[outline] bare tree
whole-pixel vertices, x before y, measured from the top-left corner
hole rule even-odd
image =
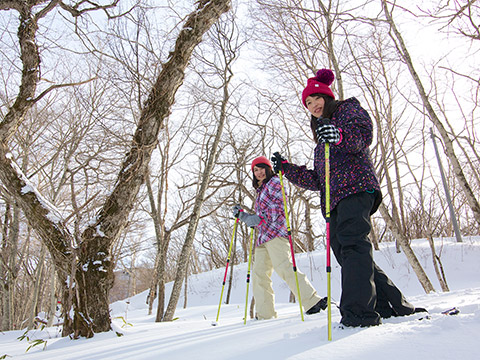
[[[162,143],[158,147],[160,155],[160,163],[155,164],[159,174],[154,177],[150,174],[147,177],[146,183],[150,208],[149,213],[152,219],[154,227],[156,240],[156,251],[153,276],[148,299],[149,309],[149,313],[151,313],[155,297],[158,298],[156,321],[158,322],[162,321],[164,312],[165,296],[165,284],[167,280],[166,267],[168,260],[167,256],[172,233],[188,224],[188,212],[191,207],[191,200],[180,201],[181,207],[178,207],[173,217],[169,216],[173,209],[169,201],[171,197],[169,174],[171,169],[185,157],[185,152],[184,147],[180,145],[173,149],[172,141],[176,134],[171,134],[168,124],[166,124],[162,139]],[[152,178],[156,180],[156,189],[154,189],[152,182]]]
[[[216,126],[215,134],[210,136],[206,142],[205,163],[203,170],[198,180],[198,188],[196,194],[195,201],[190,218],[184,244],[177,263],[177,269],[172,291],[163,321],[172,321],[180,294],[181,287],[187,274],[187,266],[192,252],[194,240],[210,180],[212,172],[219,155],[219,146],[227,116],[227,109],[230,97],[230,83],[233,76],[232,66],[235,60],[238,56],[238,51],[241,46],[235,38],[236,31],[234,21],[228,25],[219,24],[214,27],[215,46],[219,52],[221,57],[218,65],[212,62],[210,64],[217,72],[221,80],[219,88],[222,93],[220,101],[212,100],[211,104],[212,108],[212,116],[215,120]],[[207,57],[201,59],[207,62]]]
[[[441,30],[448,30],[449,28],[453,28],[455,32],[472,40],[480,40],[480,27],[478,24],[478,14],[480,11],[480,6],[476,0],[471,0],[463,1],[455,0],[444,4],[439,4],[432,10],[424,9],[423,12],[427,17],[435,19],[436,21],[444,24],[441,28]]]
[[[416,140],[409,144],[408,139],[413,127],[414,122],[406,123],[402,116],[404,112],[395,113],[398,106],[395,102],[397,92],[396,85],[397,73],[386,60],[391,49],[384,44],[382,35],[373,29],[370,38],[369,46],[359,47],[354,43],[349,43],[356,69],[353,73],[357,74],[355,78],[363,92],[377,127],[378,171],[379,177],[386,183],[383,203],[380,208],[380,212],[384,221],[393,234],[397,243],[397,247],[402,249],[426,292],[435,291],[431,283],[411,247],[407,233],[407,220],[405,212],[405,182],[407,177],[415,178],[415,174],[405,153],[414,152],[421,142]],[[363,57],[355,56],[357,51],[364,53]],[[411,170],[410,174],[399,167],[403,164],[403,168]],[[388,209],[385,204],[388,200]]]
[[[63,335],[73,333],[77,336],[91,337],[96,332],[108,331],[110,327],[108,293],[113,281],[113,263],[110,251],[111,246],[124,228],[138,192],[147,174],[148,164],[164,119],[169,113],[176,92],[183,80],[184,72],[194,48],[202,40],[202,36],[230,6],[229,0],[211,0],[197,3],[197,9],[186,20],[168,60],[163,67],[142,110],[130,149],[125,157],[114,188],[99,211],[95,220],[82,234],[77,245],[69,230],[62,222],[62,218],[55,206],[44,199],[10,157],[8,144],[32,106],[49,92],[60,86],[53,86],[37,96],[36,91],[39,80],[40,56],[35,38],[39,20],[61,4],[62,8],[75,17],[94,9],[108,10],[114,7],[118,0],[106,6],[95,4],[90,8],[80,9],[76,6],[68,6],[62,3],[50,2],[41,8],[42,3],[14,3],[7,1],[0,1],[0,10],[15,10],[20,14],[18,37],[23,68],[22,83],[15,101],[3,118],[0,127],[0,178],[6,189],[11,193],[27,218],[31,227],[37,232],[49,250],[63,284],[69,284],[63,289],[64,321]],[[74,318],[70,319],[69,313],[73,307]],[[30,191],[25,191],[25,186],[30,186]]]
[[[342,76],[343,72],[339,59],[343,57],[343,42],[345,37],[342,33],[341,24],[350,19],[350,12],[363,5],[353,5],[349,2],[343,2],[336,0],[305,2],[307,1],[284,0],[280,1],[256,0],[257,6],[252,14],[262,25],[256,33],[261,44],[269,38],[274,46],[268,50],[269,56],[266,60],[267,68],[282,74],[287,72],[290,76],[286,79],[282,77],[283,82],[293,82],[293,87],[303,84],[306,78],[313,76],[319,67],[332,67],[337,75],[335,83],[336,89],[340,99],[344,99],[344,94]]]
[[[462,165],[459,160],[455,152],[453,144],[446,129],[438,116],[432,105],[429,97],[418,74],[415,69],[414,64],[400,32],[397,28],[390,10],[387,1],[382,1],[382,5],[385,16],[390,27],[390,36],[397,48],[399,54],[407,66],[413,79],[422,101],[430,119],[440,134],[445,147],[446,154],[452,165],[457,180],[465,195],[467,201],[473,213],[477,223],[480,223],[480,205],[468,181],[465,176]]]

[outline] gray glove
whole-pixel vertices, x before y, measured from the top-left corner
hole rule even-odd
[[[255,227],[257,226],[264,221],[263,217],[261,217],[255,214],[249,214],[243,211],[239,213],[239,219],[245,223],[248,227]]]
[[[255,214],[249,214],[244,211],[241,206],[237,204],[237,205],[233,206],[232,208],[232,212],[234,217],[237,218],[243,222],[249,227],[255,227],[257,226],[264,221],[264,218]]]

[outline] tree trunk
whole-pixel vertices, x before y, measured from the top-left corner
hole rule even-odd
[[[449,289],[446,280],[445,275],[443,271],[443,267],[440,259],[436,253],[433,237],[431,235],[427,236],[430,246],[432,254],[432,259],[436,275],[441,287],[441,288],[443,292],[449,292]]]
[[[55,271],[52,271],[51,274],[50,279],[51,277],[50,284],[50,302],[49,306],[47,327],[49,327],[53,326],[56,315],[57,302],[56,293],[56,275]]]
[[[5,280],[0,284],[1,289],[0,294],[0,307],[1,305],[0,314],[0,330],[5,331],[10,330],[9,325],[9,316],[10,312],[8,308],[8,286],[7,279],[9,270],[7,265],[9,257],[8,254],[8,248],[9,244],[8,239],[8,231],[10,222],[11,212],[10,202],[6,200],[5,207],[5,211],[2,229],[2,239],[0,257],[1,255],[0,264],[0,278]]]
[[[373,225],[370,234],[371,241],[373,245],[374,249],[375,250],[379,251],[379,244],[377,235],[376,230],[374,225],[372,224]]]
[[[147,297],[148,311],[148,315],[151,315],[153,311],[153,305],[154,301],[157,296],[158,271],[158,267],[159,257],[158,250],[157,253],[155,257],[154,269],[154,273],[151,280],[149,291],[149,293]]]
[[[304,200],[305,208],[305,225],[306,231],[307,247],[306,251],[311,252],[315,250],[314,244],[313,229],[311,219],[311,210],[307,199],[302,197],[303,202]]]
[[[409,244],[408,240],[398,227],[396,222],[392,219],[386,208],[384,204],[381,204],[379,208],[383,218],[392,232],[395,238],[400,245],[417,277],[419,281],[427,294],[435,291],[431,283],[412,249]]]
[[[162,321],[164,313],[165,303],[165,268],[166,250],[163,246],[159,255],[159,261],[157,269],[157,278],[158,300],[157,307],[156,322]],[[165,241],[169,241],[166,238]]]
[[[1,329],[6,331],[16,329],[15,322],[15,305],[14,301],[15,297],[15,286],[17,274],[17,258],[19,235],[19,209],[15,204],[11,205],[7,199],[5,214],[5,221],[3,230],[2,257],[1,261],[3,265],[3,281],[1,285],[3,289],[2,293],[3,317],[1,327]]]
[[[223,97],[220,112],[218,125],[214,140],[209,153],[207,163],[201,177],[201,183],[195,201],[192,213],[190,219],[184,244],[178,261],[176,275],[170,299],[164,317],[164,321],[172,321],[178,301],[183,281],[186,275],[187,263],[192,251],[194,239],[201,213],[201,209],[203,205],[206,192],[210,181],[210,177],[218,154],[218,146],[222,134],[226,116],[226,108],[229,98],[228,85],[233,75],[229,75],[223,85]]]
[[[250,311],[249,309],[250,317],[251,319],[255,318],[255,298],[252,296],[250,304]]]
[[[109,304],[109,293],[114,281],[114,263],[111,259],[110,246],[111,242],[104,241],[104,237],[100,235],[90,233],[92,236],[85,236],[78,253],[78,259],[75,276],[75,280],[77,296],[74,308],[74,336],[92,337],[94,333],[103,332],[111,330],[111,324]]]
[[[27,326],[30,331],[34,326],[34,322],[36,315],[37,304],[38,305],[39,294],[43,285],[42,278],[43,278],[45,258],[46,252],[46,247],[42,245],[38,262],[37,267],[35,271],[35,281],[34,286],[30,308],[28,322]]]
[[[151,211],[151,216],[153,221],[156,239],[156,252],[154,266],[154,273],[151,280],[150,289],[147,301],[148,305],[148,315],[152,315],[153,304],[154,300],[157,295],[157,288],[159,273],[159,266],[161,258],[162,248],[161,235],[161,228],[158,210],[156,205],[150,178],[150,173],[146,178],[147,195],[149,199]]]
[[[232,251],[230,265],[230,271],[227,289],[225,304],[229,304],[230,300],[231,292],[233,284],[233,279],[235,264],[236,253],[237,241],[237,237],[238,231],[235,232],[233,247],[232,245]],[[244,252],[248,255],[248,250]],[[247,247],[248,249],[248,244]],[[248,257],[247,260],[248,262]]]
[[[157,305],[156,322],[160,322],[164,320],[163,319],[165,308],[165,282],[163,278],[164,277],[159,276],[158,285],[158,301]]]
[[[146,181],[147,189],[151,210],[151,214],[154,226],[156,237],[156,249],[157,251],[155,261],[154,275],[152,279],[152,283],[149,296],[149,314],[151,314],[154,300],[158,290],[158,297],[156,317],[156,322],[161,322],[163,317],[165,304],[165,264],[171,232],[175,226],[171,229],[168,232],[165,227],[165,222],[161,219],[161,215],[159,209],[156,204],[154,195],[149,176],[148,176]],[[158,202],[160,205],[161,193],[160,190],[157,196]]]
[[[183,306],[184,310],[187,306],[188,296],[188,283],[189,269],[189,265],[190,261],[188,262],[187,263],[187,268],[185,273],[184,286],[184,302]]]

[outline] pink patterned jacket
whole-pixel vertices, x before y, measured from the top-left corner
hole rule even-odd
[[[271,240],[276,237],[286,237],[288,236],[287,232],[286,221],[284,210],[283,199],[280,181],[278,176],[273,176],[268,182],[263,184],[257,189],[257,196],[255,204],[255,210],[256,214],[263,217],[265,222],[263,222],[257,226],[258,236],[256,244],[257,246]]]

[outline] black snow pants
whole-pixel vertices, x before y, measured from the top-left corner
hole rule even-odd
[[[342,293],[340,303],[340,309],[342,316],[341,322],[346,325],[361,326],[369,326],[381,323],[380,317],[387,318],[391,316],[411,315],[414,311],[414,306],[407,301],[401,292],[381,269],[374,263],[372,245],[368,236],[371,229],[370,216],[378,195],[366,192],[362,192],[350,196],[340,201],[330,214],[330,237],[331,247],[338,262],[341,266],[342,286]]]

